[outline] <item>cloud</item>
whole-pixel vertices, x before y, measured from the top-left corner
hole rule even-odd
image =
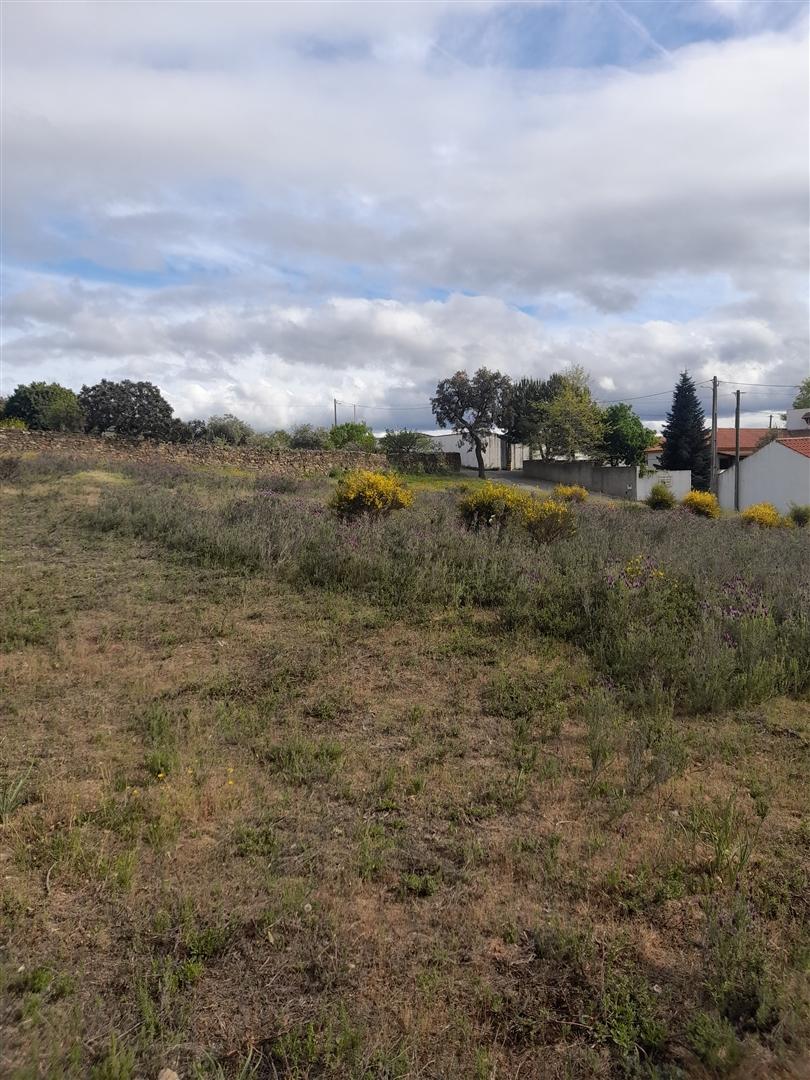
[[[596,5],[316,4],[32,4],[6,6],[4,60],[5,384],[39,374],[73,383],[122,372],[163,383],[182,414],[235,405],[259,425],[322,412],[334,395],[380,404],[421,399],[447,370],[486,363],[518,374],[581,361],[620,397],[668,386],[684,364],[697,372],[787,382],[807,374],[808,129],[806,20],[771,16],[740,13],[707,5],[667,5],[672,20],[683,7],[693,26],[728,24],[726,37],[696,36],[673,48],[686,24],[644,23],[645,6]],[[597,17],[612,26],[614,58],[571,66],[576,28]],[[553,27],[557,53],[530,50]]]

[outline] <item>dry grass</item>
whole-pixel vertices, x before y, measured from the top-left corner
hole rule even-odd
[[[426,609],[406,617],[348,596],[294,589],[268,575],[227,572],[131,539],[85,530],[76,517],[110,483],[143,483],[100,470],[4,489],[0,750],[0,911],[3,957],[0,988],[0,1073],[15,1077],[135,1078],[170,1064],[184,1077],[545,1077],[807,1076],[808,820],[809,703],[782,699],[719,716],[682,719],[664,735],[618,709],[582,652],[506,629],[492,612]]]

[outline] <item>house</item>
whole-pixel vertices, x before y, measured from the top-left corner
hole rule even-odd
[[[487,470],[521,469],[524,461],[530,458],[529,446],[509,443],[500,433],[492,432],[487,439],[484,454],[484,465]],[[475,451],[458,433],[440,430],[425,432],[443,452],[458,452],[461,456],[461,464],[463,468],[477,468],[477,461]]]
[[[780,438],[749,454],[740,460],[739,509],[743,510],[756,503],[767,502],[772,504],[782,513],[787,512],[792,504],[803,505],[810,504],[810,434]],[[735,509],[735,469],[733,465],[720,473],[718,480],[718,498],[722,509]]]
[[[645,450],[645,462],[647,468],[660,467],[661,454],[663,450],[663,440],[659,437],[656,442]]]

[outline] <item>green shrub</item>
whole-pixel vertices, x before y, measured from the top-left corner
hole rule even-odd
[[[568,502],[585,502],[588,497],[587,489],[580,485],[576,485],[556,484],[553,490],[553,497],[559,501]]]
[[[670,509],[674,507],[676,503],[676,499],[670,488],[663,482],[657,482],[652,488],[645,502],[650,507],[657,510],[662,509]]]
[[[5,430],[28,431],[28,425],[24,420],[17,417],[5,417],[0,420],[0,430]]]
[[[810,524],[810,504],[806,505],[800,505],[792,504],[789,511],[789,517],[795,526],[802,528]]]

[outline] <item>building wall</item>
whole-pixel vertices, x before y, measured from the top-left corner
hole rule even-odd
[[[787,512],[791,504],[810,504],[810,459],[775,441],[740,462],[740,510],[761,502],[771,503],[782,513]],[[722,509],[734,510],[734,466],[719,474],[718,497]]]
[[[465,468],[477,468],[477,461],[474,449],[464,442],[459,435],[454,432],[429,436],[439,445],[443,451],[451,453],[458,452],[461,456],[461,465]],[[484,452],[484,465],[487,470],[498,470],[503,468],[505,442],[499,435],[493,435],[488,438],[486,448]],[[513,469],[520,469],[529,452],[527,447],[519,446],[512,446],[512,453]]]

